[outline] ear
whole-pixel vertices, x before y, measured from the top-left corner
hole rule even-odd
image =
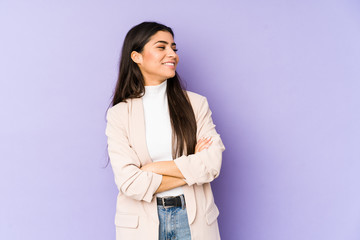
[[[140,64],[142,63],[142,55],[139,53],[135,51],[132,51],[131,56],[131,58],[135,63]]]

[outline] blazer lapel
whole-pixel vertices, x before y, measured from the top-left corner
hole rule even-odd
[[[142,165],[145,165],[152,162],[152,160],[148,150],[146,139],[146,130],[143,103],[141,98],[132,98],[130,100],[131,104],[129,114],[129,121],[130,137],[133,144],[133,147],[139,158]],[[151,203],[143,205],[151,217],[154,222],[159,223],[157,208],[157,204],[156,197],[153,197]]]
[[[133,143],[133,147],[138,155],[142,165],[145,165],[152,162],[148,149],[146,141],[146,135],[145,122],[143,105],[142,98],[133,98],[129,100],[132,102],[130,112],[129,113],[130,136]]]

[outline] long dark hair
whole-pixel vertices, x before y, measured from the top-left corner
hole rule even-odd
[[[127,102],[126,99],[131,98],[140,98],[145,94],[144,79],[142,74],[138,66],[131,58],[132,50],[141,53],[145,45],[150,39],[155,34],[159,31],[168,31],[174,38],[174,34],[171,28],[156,22],[144,22],[133,27],[127,34],[124,41],[121,54],[118,78],[112,100],[111,107],[121,102]],[[173,132],[172,144],[173,148],[172,155],[174,159],[186,152],[186,156],[195,152],[197,126],[194,112],[185,88],[177,72],[175,72],[175,76],[171,78],[167,79],[167,87],[166,91],[167,95],[170,118]],[[176,140],[176,145],[174,150],[174,144]]]

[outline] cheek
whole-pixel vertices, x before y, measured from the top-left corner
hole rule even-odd
[[[148,54],[144,55],[144,61],[146,65],[151,65],[156,64],[160,61],[161,57],[160,58],[159,54],[153,53],[146,53]]]

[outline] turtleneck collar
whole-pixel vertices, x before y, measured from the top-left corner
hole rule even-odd
[[[144,96],[152,95],[165,94],[167,85],[167,80],[166,80],[161,83],[161,84],[149,86],[144,86],[145,88],[145,92]]]

